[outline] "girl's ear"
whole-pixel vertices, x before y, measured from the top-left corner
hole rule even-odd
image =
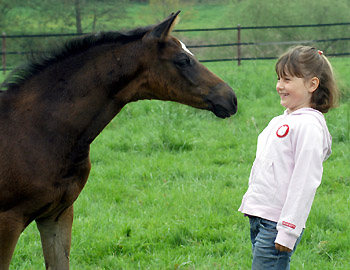
[[[309,92],[312,93],[318,89],[319,83],[320,82],[319,79],[320,78],[314,77],[309,81]]]

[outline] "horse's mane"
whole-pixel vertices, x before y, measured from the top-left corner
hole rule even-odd
[[[24,83],[27,80],[39,73],[52,64],[63,60],[68,57],[76,55],[96,46],[112,43],[117,43],[124,44],[128,42],[142,38],[151,28],[153,26],[148,26],[146,27],[136,28],[126,32],[118,32],[114,31],[104,32],[99,32],[82,36],[69,40],[63,45],[55,48],[46,53],[38,55],[32,54],[25,64],[16,68],[5,80],[0,86],[0,91],[9,89],[13,87],[17,87]]]

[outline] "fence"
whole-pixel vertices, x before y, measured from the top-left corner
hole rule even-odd
[[[230,61],[237,61],[239,66],[241,61],[246,60],[259,60],[276,59],[278,56],[268,57],[241,57],[241,46],[256,46],[279,45],[292,45],[303,44],[301,45],[331,42],[346,41],[350,41],[350,37],[344,38],[319,39],[311,40],[285,41],[257,42],[241,42],[241,30],[264,29],[275,29],[288,28],[311,27],[321,27],[341,25],[350,25],[350,23],[339,23],[337,24],[328,24],[306,25],[273,26],[251,27],[240,27],[240,25],[234,28],[224,28],[202,29],[175,30],[174,31],[182,32],[197,31],[212,31],[237,30],[237,43],[216,44],[208,45],[190,45],[186,47],[191,48],[203,48],[218,47],[222,47],[237,46],[237,57],[235,58],[214,59],[208,60],[201,60],[201,62],[207,62]],[[326,55],[331,57],[342,56],[350,56],[350,43],[348,46],[348,51],[346,52],[331,53]]]
[[[226,36],[237,41],[235,42],[208,44],[187,45],[188,48],[197,50],[217,48],[221,50],[215,53],[215,57],[211,59],[201,59],[201,55],[210,55],[210,53],[196,55],[200,62],[206,62],[235,61],[240,65],[241,61],[252,60],[276,59],[277,47],[290,46],[294,44],[306,44],[315,46],[318,43],[326,43],[328,48],[333,48],[326,53],[327,56],[350,56],[350,37],[337,37],[317,39],[300,40],[296,40],[294,30],[292,40],[277,40],[273,41],[269,40],[264,40],[252,42],[242,42],[242,33],[251,30],[260,31],[270,29],[276,29],[279,31],[278,36],[283,37],[281,34],[282,29],[311,28],[340,27],[344,28],[337,32],[343,35],[345,33],[350,34],[349,28],[350,24],[348,21],[344,23],[322,24],[294,25],[266,26],[248,27],[243,27],[239,25],[237,27],[225,28],[199,29],[191,29],[173,30],[186,38],[185,34],[191,32],[221,32],[236,31],[235,36]],[[7,67],[8,60],[7,56],[21,56],[43,52],[39,51],[21,51],[7,50],[7,41],[13,39],[29,39],[58,37],[58,38],[78,36],[78,34],[71,33],[65,34],[44,34],[22,35],[7,35],[2,33],[2,70],[5,75],[6,70],[12,70],[13,66]],[[253,54],[251,49],[243,53],[242,49],[249,46],[257,48],[266,46],[273,47],[274,56],[266,50],[256,49],[264,56]],[[235,52],[231,50],[231,57],[223,57],[215,58],[217,55],[222,54],[222,47],[229,48],[235,48]],[[188,41],[193,41],[193,35],[187,37]],[[202,37],[200,40],[202,42],[208,40]],[[301,33],[300,37],[306,36]],[[340,45],[335,47],[334,44]],[[257,34],[254,39],[258,36]]]

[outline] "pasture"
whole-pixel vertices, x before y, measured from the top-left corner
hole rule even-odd
[[[144,101],[128,104],[106,128],[93,143],[91,149],[92,169],[86,186],[75,203],[71,257],[71,269],[236,269],[249,269],[251,260],[248,220],[237,211],[247,186],[250,168],[254,158],[257,136],[273,116],[283,113],[275,88],[274,61],[244,62],[240,68],[234,63],[217,63],[205,64],[208,68],[226,81],[235,89],[238,99],[238,114],[228,119],[218,119],[212,113],[169,102],[153,101]],[[325,115],[333,140],[333,153],[324,166],[323,182],[318,190],[302,241],[292,259],[291,269],[350,269],[349,251],[350,247],[349,222],[350,142],[350,58],[331,58],[343,95],[340,107]],[[45,269],[39,234],[33,222],[21,236],[16,248],[10,269]]]

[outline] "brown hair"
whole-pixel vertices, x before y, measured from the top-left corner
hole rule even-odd
[[[319,79],[319,86],[313,93],[311,99],[311,107],[325,114],[328,110],[337,106],[339,92],[335,81],[332,67],[329,61],[323,54],[324,53],[309,46],[297,46],[290,49],[285,53],[280,56],[276,64],[275,69],[278,76],[282,78],[286,77],[287,74],[294,77],[309,79],[316,77]]]

